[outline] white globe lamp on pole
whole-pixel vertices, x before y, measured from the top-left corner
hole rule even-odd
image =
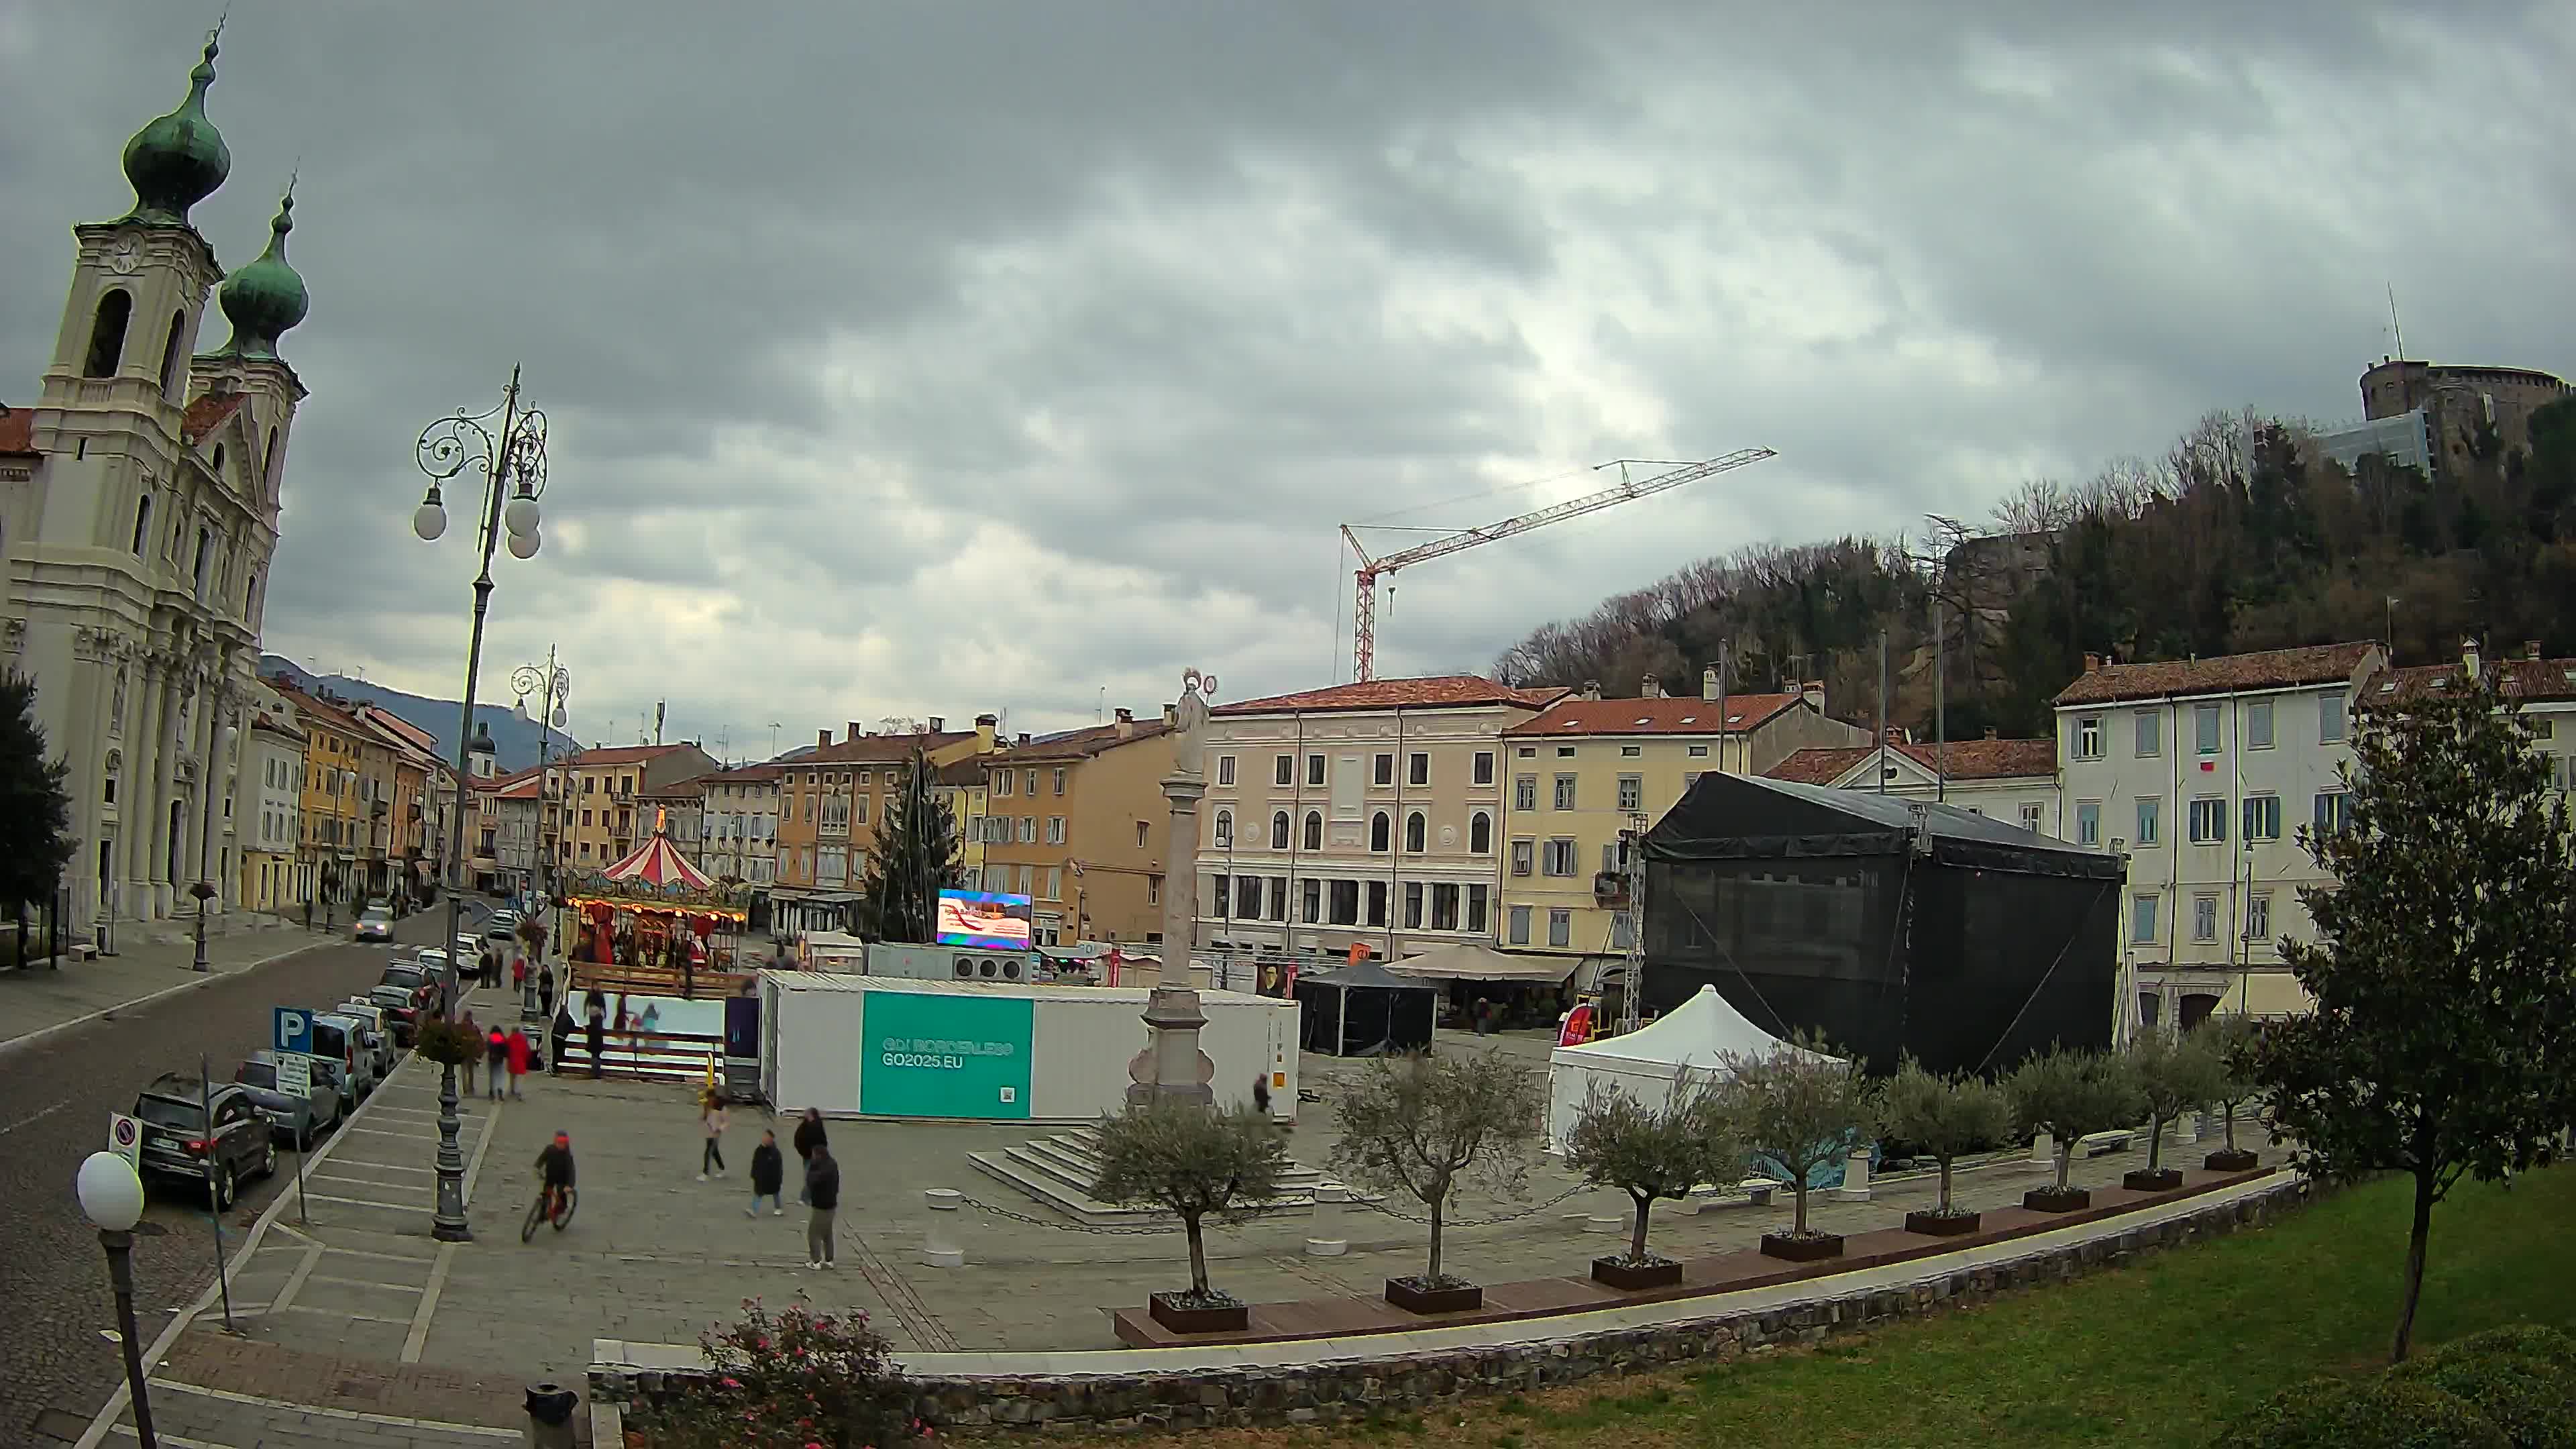
[[[98,1151],[85,1158],[76,1174],[76,1194],[85,1217],[97,1228],[109,1262],[136,1437],[145,1449],[158,1449],[151,1418],[134,1307],[130,1255],[133,1228],[141,1221],[145,1195],[135,1168],[116,1152]]]

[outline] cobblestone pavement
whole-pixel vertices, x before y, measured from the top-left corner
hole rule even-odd
[[[0,1254],[0,1299],[11,1321],[0,1339],[0,1444],[41,1443],[87,1421],[122,1378],[119,1349],[103,1332],[115,1328],[113,1300],[98,1240],[81,1216],[70,1185],[79,1161],[104,1144],[109,1113],[130,1110],[137,1091],[161,1071],[195,1071],[202,1051],[219,1077],[267,1040],[273,1005],[335,1001],[379,978],[385,949],[338,944],[218,975],[195,988],[0,1052],[0,1220],[9,1223],[9,1248]],[[132,1254],[140,1332],[148,1343],[214,1279],[215,1243],[204,1207],[176,1192],[154,1193]],[[292,1155],[280,1154],[280,1171],[268,1182],[249,1183],[224,1224],[227,1252],[239,1247],[245,1229],[292,1179]],[[437,921],[406,921],[405,939],[427,940],[441,928]],[[261,932],[225,944],[257,942],[272,954],[287,937]],[[26,983],[0,975],[0,1003]],[[94,968],[67,963],[65,977]],[[140,946],[125,960],[144,960]]]

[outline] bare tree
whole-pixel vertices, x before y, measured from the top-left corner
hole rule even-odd
[[[1490,1051],[1448,1058],[1420,1054],[1372,1058],[1345,1088],[1336,1111],[1341,1136],[1330,1155],[1336,1170],[1349,1179],[1385,1192],[1402,1192],[1422,1202],[1430,1213],[1429,1262],[1418,1285],[1428,1291],[1461,1284],[1443,1272],[1443,1229],[1446,1206],[1462,1182],[1517,1196],[1526,1180],[1529,1149],[1539,1134],[1545,1097],[1539,1077],[1501,1053]]]

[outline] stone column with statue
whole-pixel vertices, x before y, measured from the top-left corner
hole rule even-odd
[[[1161,965],[1143,1019],[1150,1030],[1146,1048],[1131,1060],[1127,1101],[1177,1100],[1212,1106],[1214,1063],[1199,1047],[1198,1034],[1205,1021],[1190,975],[1195,932],[1199,802],[1206,792],[1203,764],[1205,726],[1216,679],[1193,668],[1186,671],[1175,711],[1173,770],[1160,784],[1171,808],[1164,879]]]

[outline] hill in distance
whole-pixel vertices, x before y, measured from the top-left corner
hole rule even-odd
[[[314,674],[282,656],[263,654],[259,665],[262,677],[284,676],[299,687],[316,693],[325,690],[339,699],[376,706],[431,734],[438,739],[441,758],[452,762],[458,749],[458,701],[427,698],[340,674]],[[558,755],[580,748],[570,735],[545,729],[536,719],[522,718],[508,701],[497,705],[477,702],[476,721],[487,728],[495,743],[497,767],[506,774],[538,765],[549,735]]]

